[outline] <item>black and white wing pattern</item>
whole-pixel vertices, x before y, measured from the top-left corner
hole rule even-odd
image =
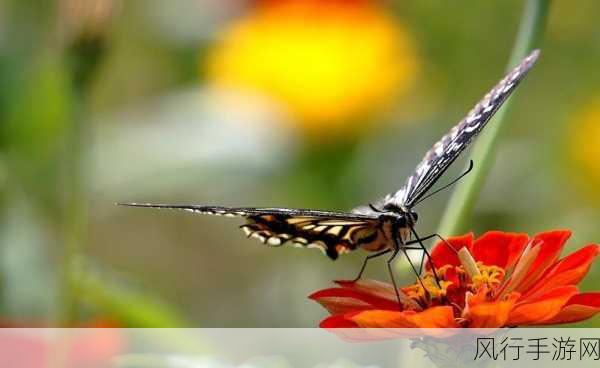
[[[475,106],[462,121],[455,126],[445,135],[429,150],[412,175],[408,177],[403,187],[398,191],[385,197],[382,204],[399,208],[410,209],[432,186],[470,143],[475,136],[482,130],[490,119],[514,90],[537,60],[540,50],[535,50],[507,75],[489,92]],[[357,211],[365,214],[369,211]]]
[[[278,246],[288,243],[301,247],[317,248],[321,250],[332,259],[336,259],[340,254],[349,252],[359,247],[375,250],[386,247],[387,243],[386,237],[381,228],[377,216],[303,209],[237,207],[181,205],[148,204],[136,203],[121,203],[126,206],[176,209],[200,214],[215,215],[230,217],[242,217],[247,220],[241,227],[248,237],[253,237],[270,246]]]

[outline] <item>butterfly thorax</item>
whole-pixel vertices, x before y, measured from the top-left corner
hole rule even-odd
[[[398,246],[404,244],[409,237],[411,232],[410,230],[416,223],[417,215],[413,212],[393,211],[381,213],[378,219],[379,223],[378,229],[375,233],[376,236],[369,239],[371,241],[362,241],[361,248],[367,251],[374,252],[380,251],[386,249],[393,249]]]

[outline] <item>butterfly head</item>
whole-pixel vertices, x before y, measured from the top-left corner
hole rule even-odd
[[[409,211],[405,212],[405,216],[407,221],[407,223],[411,225],[411,227],[415,225],[417,223],[418,219],[418,214],[412,210],[407,210]]]
[[[391,216],[401,220],[399,222],[401,227],[408,226],[413,227],[417,223],[418,219],[418,215],[414,210],[403,207],[398,207],[392,203],[388,203],[383,207],[383,211],[394,214]]]

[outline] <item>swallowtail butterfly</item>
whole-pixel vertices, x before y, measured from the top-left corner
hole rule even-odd
[[[419,248],[427,252],[421,241],[434,236],[419,238],[413,228],[418,218],[412,207],[422,199],[448,168],[481,130],[521,81],[538,58],[539,50],[535,50],[508,74],[476,104],[466,117],[455,126],[433,146],[399,190],[370,205],[356,208],[349,212],[336,212],[306,209],[238,207],[129,203],[121,203],[126,206],[177,209],[202,214],[245,218],[245,223],[240,227],[247,235],[271,246],[278,246],[289,243],[300,247],[319,248],[332,259],[336,259],[338,255],[360,248],[373,253],[367,259],[391,251],[396,255],[399,250],[405,251],[413,244],[419,244]],[[417,240],[410,240],[413,234]]]

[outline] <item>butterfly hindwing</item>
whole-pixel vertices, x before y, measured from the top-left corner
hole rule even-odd
[[[272,214],[256,215],[247,217],[247,222],[241,227],[248,236],[256,238],[267,245],[276,246],[288,243],[299,247],[318,248],[330,258],[335,259],[341,254],[349,252],[364,244],[375,242],[379,237],[379,232],[376,220],[357,220],[350,218],[345,219]]]
[[[489,92],[475,106],[464,119],[455,126],[430,149],[416,168],[414,173],[408,177],[403,187],[395,193],[387,196],[384,200],[384,204],[391,204],[398,208],[411,208],[431,187],[484,127],[490,119],[514,90],[537,60],[540,51],[535,50],[507,75]]]
[[[374,216],[348,213],[313,210],[280,208],[227,207],[219,206],[175,205],[145,204],[129,203],[124,205],[139,207],[147,207],[173,209],[177,209],[195,213],[233,217],[242,217],[246,218],[246,223],[240,226],[247,236],[255,238],[267,245],[274,246],[289,244],[302,247],[317,248],[323,251],[328,257],[335,259],[341,254],[351,251],[359,247],[365,247],[369,249],[378,249],[386,246],[385,236],[379,226],[378,217]]]

